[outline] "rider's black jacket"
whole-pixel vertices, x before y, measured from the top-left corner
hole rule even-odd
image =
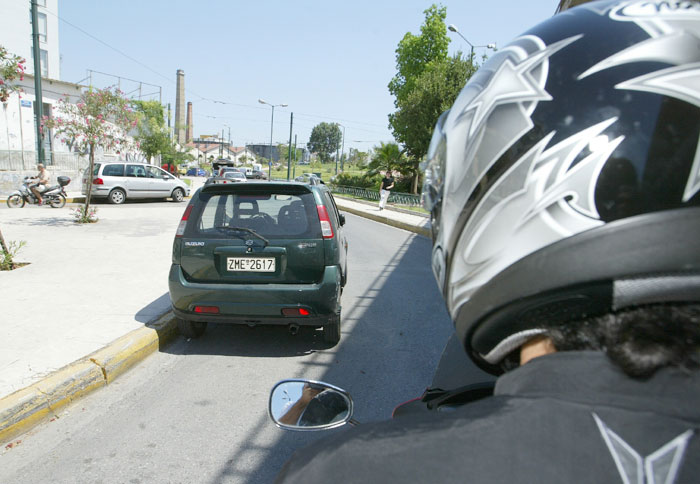
[[[561,352],[537,358],[498,379],[494,396],[467,405],[450,414],[436,413],[359,426],[318,441],[295,454],[281,471],[277,481],[286,483],[397,482],[457,482],[502,483],[506,482],[663,483],[699,483],[700,476],[700,372],[685,372],[675,369],[663,369],[647,380],[631,379],[614,366],[601,352]]]

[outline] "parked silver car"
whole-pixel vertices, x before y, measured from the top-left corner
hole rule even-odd
[[[107,198],[111,204],[121,204],[128,198],[172,198],[173,201],[180,202],[189,195],[190,189],[185,183],[174,176],[158,167],[141,163],[125,162],[95,162],[92,177],[92,198]],[[84,173],[82,181],[82,194],[87,195],[88,177]]]

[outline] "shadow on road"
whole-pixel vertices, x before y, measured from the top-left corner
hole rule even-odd
[[[304,327],[297,335],[291,336],[286,327],[262,326],[251,328],[244,326],[211,325],[200,340],[191,340],[185,345],[173,345],[162,350],[196,354],[248,357],[302,357],[303,364],[295,366],[297,374],[280,373],[277,379],[306,377],[321,379],[349,390],[356,404],[356,419],[363,422],[387,419],[397,404],[420,395],[429,384],[441,352],[453,329],[429,267],[430,242],[425,238],[401,232],[403,239],[398,247],[377,248],[364,240],[367,252],[366,262],[360,267],[354,267],[351,275],[362,271],[370,277],[371,285],[363,284],[354,289],[352,275],[343,295],[343,332],[340,344],[331,348],[322,341],[321,332]],[[345,430],[339,429],[326,432],[297,433],[278,430],[268,418],[266,408],[251,409],[257,414],[248,434],[231,446],[235,450],[212,483],[232,482],[270,483],[295,450],[319,438]],[[265,455],[256,461],[256,467],[250,471],[250,455]],[[357,240],[352,249],[365,254]]]
[[[322,331],[307,327],[302,327],[296,335],[291,335],[287,327],[283,326],[262,326],[250,327],[243,325],[237,325],[209,324],[207,330],[201,338],[188,340],[183,354],[191,354],[248,357],[288,357],[309,355],[315,352],[331,349],[331,346],[323,341]],[[169,352],[170,346],[161,351]]]
[[[23,218],[12,220],[12,219],[3,221],[3,225],[32,226],[66,227],[71,226],[79,227],[80,225],[75,223],[72,217],[63,209],[52,209],[56,211],[53,214],[47,213],[48,215],[37,218]]]

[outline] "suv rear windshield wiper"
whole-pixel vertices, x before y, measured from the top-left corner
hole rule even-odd
[[[249,228],[243,227],[238,227],[221,225],[214,227],[219,230],[224,230],[234,232],[244,232],[254,236],[260,239],[265,242],[265,246],[269,245],[269,240],[259,234],[255,231]],[[242,235],[233,233],[233,235],[237,235],[241,238],[246,239]]]

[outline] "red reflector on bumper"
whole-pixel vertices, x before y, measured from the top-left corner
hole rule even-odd
[[[310,315],[310,311],[306,309],[302,308],[283,308],[281,313],[285,316],[306,316]]]
[[[197,306],[194,308],[194,312],[197,313],[218,314],[219,312],[219,308],[215,306]]]

